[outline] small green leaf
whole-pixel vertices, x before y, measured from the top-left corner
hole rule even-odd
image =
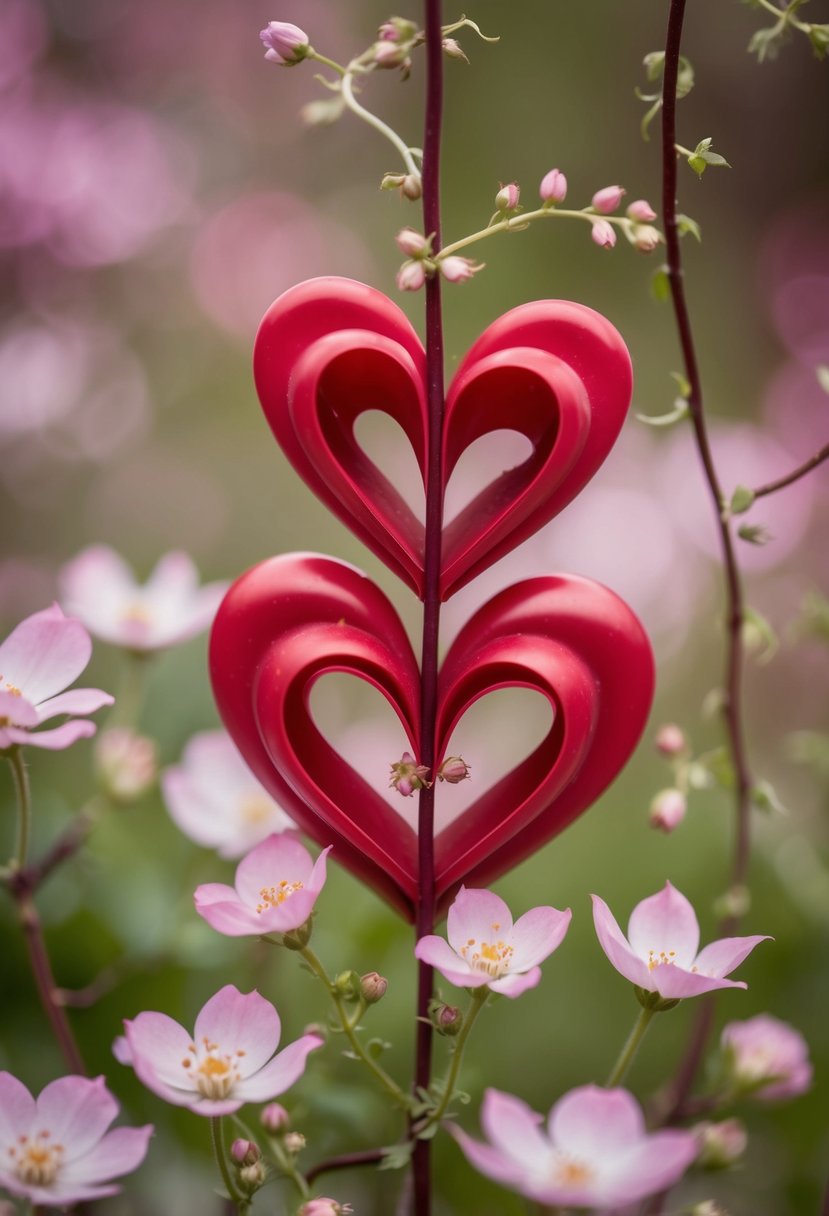
[[[653,81],[657,80],[664,72],[665,51],[658,51],[646,54],[643,60],[643,64],[646,70],[646,75],[648,80]]]
[[[779,637],[769,621],[754,609],[746,608],[744,612],[743,630],[742,631],[743,643],[747,651],[752,654],[760,665],[764,665],[772,659],[779,648]]]
[[[751,789],[751,799],[754,806],[760,810],[785,815],[789,813],[780,800],[773,787],[767,780],[761,780]]]
[[[650,289],[652,297],[658,302],[666,302],[670,297],[670,281],[667,267],[663,265],[654,271],[651,278]]]
[[[687,378],[682,372],[672,371],[670,374],[672,379],[676,382],[681,397],[685,399],[690,398],[691,392],[691,385]]]
[[[701,242],[701,230],[698,222],[683,214],[678,214],[676,218],[677,220],[677,227],[680,237],[689,234],[693,235],[698,242]]]
[[[764,525],[757,525],[743,524],[738,529],[737,535],[743,540],[751,544],[758,546],[763,546],[773,539],[772,535]]]
[[[749,509],[755,500],[755,496],[754,491],[747,487],[742,485],[738,485],[733,492],[729,506],[729,509],[732,515],[742,514]]]
[[[439,1128],[439,1123],[434,1122],[429,1124],[421,1131],[417,1133],[417,1139],[422,1140],[431,1140],[436,1135]]]
[[[676,93],[678,99],[685,97],[691,90],[694,86],[694,70],[689,60],[684,56],[680,56],[678,69]]]
[[[812,24],[808,26],[808,36],[816,55],[819,59],[823,59],[829,49],[829,24]]]
[[[381,1170],[392,1170],[406,1168],[410,1163],[414,1146],[412,1142],[407,1141],[400,1144],[393,1145],[383,1149],[383,1156],[377,1169]]]
[[[706,768],[717,785],[728,791],[732,791],[735,787],[736,782],[733,761],[728,749],[724,746],[714,750],[703,757],[699,757],[698,762]]]
[[[829,365],[819,365],[816,369],[816,377],[821,388],[829,395]]]
[[[725,158],[719,154],[711,151],[712,137],[706,137],[698,143],[693,153],[687,158],[689,166],[701,177],[707,167],[712,166],[731,167]]]
[[[366,1049],[368,1053],[372,1058],[377,1059],[381,1056],[383,1052],[387,1050],[391,1047],[391,1043],[380,1038],[375,1037],[369,1040],[366,1044]]]
[[[637,421],[652,427],[668,427],[685,418],[689,413],[687,402],[679,397],[675,402],[672,410],[666,414],[654,416],[637,413],[633,414]]]

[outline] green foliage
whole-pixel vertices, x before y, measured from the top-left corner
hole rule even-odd
[[[650,139],[649,130],[650,125],[662,107],[662,88],[652,93],[645,93],[637,87],[633,90],[636,97],[643,102],[651,103],[640,125],[642,138],[646,141]],[[677,101],[688,95],[695,83],[693,66],[686,57],[680,55],[677,79],[676,92]],[[643,60],[647,79],[649,83],[660,80],[664,74],[665,52],[659,51],[648,53]]]
[[[693,152],[687,156],[687,163],[700,178],[709,166],[722,167],[731,167],[728,161],[720,154],[711,151],[713,137],[706,137],[699,142]]]

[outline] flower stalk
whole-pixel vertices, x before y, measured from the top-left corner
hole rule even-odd
[[[636,1021],[607,1079],[606,1088],[613,1088],[622,1082],[632,1064],[653,1017],[657,1010],[643,1006],[640,1010]]]

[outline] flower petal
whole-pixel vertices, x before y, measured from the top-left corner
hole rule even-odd
[[[476,1140],[451,1122],[446,1124],[446,1128],[457,1142],[470,1164],[483,1175],[509,1188],[518,1186],[523,1176],[523,1171],[517,1164],[498,1150],[489,1145]]]
[[[323,1046],[324,1041],[319,1035],[307,1034],[290,1044],[265,1065],[252,1075],[248,1075],[235,1085],[234,1094],[246,1101],[260,1102],[267,1101],[283,1093],[293,1085],[304,1072],[308,1055],[313,1051]]]
[[[745,959],[760,942],[771,939],[766,935],[735,937],[720,939],[704,947],[695,960],[695,965],[698,972],[704,975],[720,978],[729,974]]]
[[[140,1165],[146,1155],[149,1139],[154,1130],[152,1124],[139,1128],[119,1128],[108,1133],[81,1158],[67,1163],[60,1171],[60,1181],[62,1187],[71,1183],[100,1183],[133,1171]]]
[[[605,1154],[600,1178],[596,1191],[595,1203],[628,1204],[673,1187],[699,1154],[699,1146],[695,1137],[689,1131],[667,1130],[642,1137],[639,1142]]]
[[[72,1161],[88,1152],[103,1135],[118,1113],[118,1104],[106,1088],[104,1076],[92,1080],[79,1076],[66,1076],[53,1081],[44,1088],[37,1100],[36,1124],[48,1130],[53,1140],[64,1145],[66,1162]]]
[[[513,925],[511,913],[505,902],[492,891],[461,887],[447,915],[447,937],[452,948],[458,952],[472,939],[490,941],[494,932],[505,938],[509,935]]]
[[[437,969],[452,984],[463,987],[479,987],[484,985],[490,980],[486,974],[474,971],[452,948],[445,939],[437,935],[427,935],[419,940],[416,944],[414,952],[417,959]]]
[[[96,689],[71,689],[39,703],[38,708],[38,720],[42,722],[59,714],[91,714],[104,707],[114,704],[114,697],[104,691]]]
[[[5,728],[5,732],[14,743],[51,750],[63,750],[83,738],[93,737],[97,730],[96,724],[88,719],[73,719],[54,729],[35,731],[20,730],[13,727]]]
[[[20,727],[26,728],[36,726],[41,719],[37,708],[26,698],[21,695],[17,695],[4,689],[0,689],[0,717]]]
[[[694,962],[699,943],[699,928],[695,911],[686,898],[667,881],[662,891],[642,901],[634,908],[629,921],[628,938],[631,947],[635,954],[647,962],[652,953],[657,958],[663,952],[679,967],[690,967]]]
[[[234,889],[225,884],[218,883],[200,884],[194,895],[196,911],[218,932],[228,936],[263,935],[267,930],[254,910],[242,903]]]
[[[616,970],[631,982],[649,990],[653,990],[647,966],[641,958],[633,952],[606,903],[598,896],[592,895],[594,924],[600,944],[607,957]]]
[[[50,608],[34,614],[20,623],[0,646],[0,673],[4,685],[11,685],[19,689],[28,700],[36,705],[41,701],[61,691],[76,680],[88,663],[91,655],[92,643],[86,630],[79,620],[66,617],[56,603]]]
[[[485,1093],[480,1115],[482,1129],[497,1151],[513,1161],[523,1170],[534,1173],[543,1171],[545,1162],[552,1155],[551,1146],[542,1129],[543,1118],[518,1097],[489,1087]]]
[[[133,1020],[124,1020],[124,1027],[133,1066],[142,1081],[157,1092],[156,1087],[147,1080],[145,1074],[150,1074],[159,1082],[180,1091],[188,1090],[192,1095],[194,1083],[183,1064],[183,1060],[192,1058],[191,1046],[193,1042],[192,1036],[175,1020],[160,1012],[147,1011],[139,1013]]]
[[[24,1084],[9,1072],[3,1070],[0,1074],[0,1149],[16,1141],[19,1135],[27,1133],[36,1113],[36,1102]]]
[[[235,882],[236,890],[241,900],[248,905],[254,907],[260,902],[262,890],[277,886],[285,880],[289,883],[300,882],[305,886],[309,885],[314,866],[310,853],[295,837],[283,834],[272,834],[253,849],[239,864],[236,871]]]
[[[524,972],[505,975],[489,982],[489,986],[491,990],[511,998],[516,998],[526,991],[536,987],[540,982],[542,974],[540,967],[536,966]]]
[[[728,979],[706,976],[700,973],[669,965],[660,965],[651,972],[648,986],[649,990],[658,992],[665,999],[685,999],[719,989],[730,987],[747,988],[743,981],[732,981]]]
[[[548,1119],[548,1128],[552,1144],[563,1153],[588,1161],[602,1161],[605,1157],[639,1142],[645,1134],[644,1119],[639,1105],[628,1091],[621,1089],[604,1089],[594,1085],[586,1085],[570,1091],[553,1106]]]
[[[547,906],[541,906],[532,909],[519,918],[513,928],[511,940],[513,952],[510,962],[510,972],[523,971],[539,964],[551,954],[561,943],[568,929],[572,914],[570,908],[563,911]]]
[[[275,1008],[256,991],[244,994],[232,985],[227,985],[207,1001],[197,1017],[195,1027],[195,1038],[198,1043],[205,1038],[218,1044],[220,1052],[231,1054],[240,1053],[237,1066],[243,1078],[260,1069],[278,1047],[281,1030],[280,1020]]]

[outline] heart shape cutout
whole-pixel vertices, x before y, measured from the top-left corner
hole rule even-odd
[[[312,684],[325,673],[348,672],[376,687],[397,713],[414,754],[418,756],[419,671],[410,643],[392,604],[366,576],[346,563],[314,554],[291,554],[257,565],[232,586],[219,610],[211,637],[210,666],[216,700],[225,725],[253,771],[308,835],[322,845],[334,844],[336,859],[375,889],[408,919],[414,919],[418,898],[417,835],[329,743],[313,721],[309,706]],[[591,805],[627,760],[643,729],[653,693],[653,662],[647,637],[631,610],[609,590],[582,577],[548,576],[520,583],[495,596],[470,620],[451,647],[440,672],[435,754],[439,765],[456,724],[476,699],[500,687],[527,687],[542,694],[553,708],[553,722],[543,742],[435,837],[436,893],[439,910],[445,907],[461,882],[488,883],[547,842]]]
[[[607,320],[586,306],[564,301],[538,301],[515,308],[493,323],[467,353],[450,387],[446,402],[442,462],[443,491],[464,450],[481,435],[513,428],[530,440],[532,455],[481,490],[444,531],[441,588],[444,599],[544,525],[567,505],[599,468],[615,442],[630,403],[632,380],[629,354],[618,332]],[[318,497],[422,598],[424,527],[389,480],[360,447],[354,436],[355,421],[365,410],[382,410],[399,425],[413,448],[425,487],[428,475],[425,358],[419,339],[401,310],[382,293],[352,280],[320,277],[285,292],[266,313],[255,341],[254,364],[255,383],[269,424],[291,463]]]

